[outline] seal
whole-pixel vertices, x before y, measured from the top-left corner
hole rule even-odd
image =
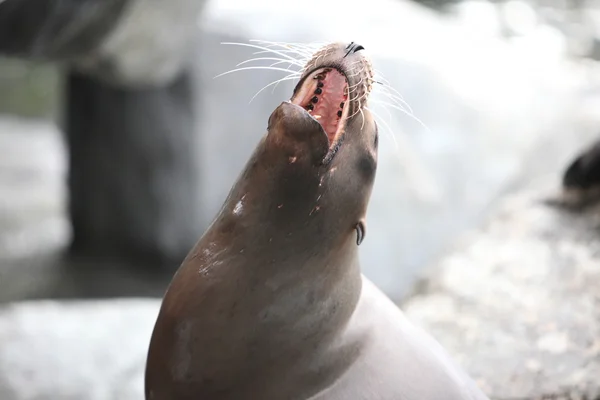
[[[562,182],[562,192],[558,204],[575,211],[581,211],[592,205],[597,204],[600,200],[600,140],[596,140],[576,156],[567,167],[563,173]]]
[[[366,104],[373,82],[373,69],[360,44],[333,43],[316,52],[304,68],[291,100],[281,103],[269,117],[267,130],[215,219],[180,266],[164,296],[150,342],[145,375],[145,393],[148,400],[236,399],[388,400],[458,400],[487,398],[433,338],[411,324],[397,307],[359,271],[358,247],[365,237],[365,217],[377,167],[378,128]]]

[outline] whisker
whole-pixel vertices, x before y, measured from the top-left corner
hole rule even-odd
[[[265,46],[264,48],[260,47],[263,50],[256,51],[255,54],[262,53],[271,53],[274,51],[276,51],[284,53],[292,53],[296,54],[298,50],[287,48],[275,49],[274,50],[272,46]]]
[[[301,76],[300,72],[295,74],[291,74],[277,81],[276,82],[274,86],[273,87],[272,92],[273,94],[275,90],[279,83],[288,80],[292,80],[299,79]]]
[[[296,59],[285,53],[280,51],[252,44],[245,43],[231,42],[221,42],[221,44],[226,45],[234,45],[253,48],[269,52],[279,55],[286,58],[290,60],[296,61]]]
[[[249,41],[264,44],[266,48],[278,47],[286,50],[281,50],[283,51],[292,52],[309,59],[316,50],[316,47],[312,47],[308,45],[303,45],[299,43],[293,43],[277,42],[253,39]]]
[[[423,128],[427,130],[428,133],[431,133],[431,131],[424,122],[423,122],[417,117],[412,113],[407,112],[406,110],[394,104],[387,102],[375,99],[371,100],[375,103],[383,104],[398,110],[405,114],[420,124]]]
[[[361,131],[363,130],[365,123],[365,119],[364,112],[362,108],[360,108],[360,112],[362,120],[361,127]]]
[[[392,115],[388,108],[388,107],[383,106],[381,107],[387,114],[390,125],[393,119]],[[376,114],[374,110],[370,109],[370,111],[374,113],[377,116],[383,121],[383,117],[382,117],[377,114]],[[374,101],[375,104],[377,104],[377,101]]]
[[[352,74],[348,74],[349,79],[351,77],[353,77],[363,73],[365,71],[365,67],[364,67],[358,71],[357,72]],[[361,83],[363,79],[363,78],[362,76],[361,79]]]
[[[318,49],[326,45],[326,43],[316,42],[311,43],[289,42],[277,42],[270,40],[255,39],[251,39],[248,41],[258,43],[262,43],[266,45],[270,45],[291,48],[297,48],[308,51],[314,49]]]
[[[380,104],[389,106],[393,108],[411,116],[413,115],[410,111],[405,109],[402,105],[399,105],[394,103],[390,103],[386,101],[383,99],[378,99],[377,96],[374,96],[373,101]]]
[[[284,42],[268,41],[268,40],[251,39],[250,42],[262,43],[266,45],[278,46],[283,48],[287,48],[296,50],[310,52],[309,55],[319,48],[323,47],[327,44],[325,43],[316,42],[312,43]]]
[[[359,89],[359,86],[363,83],[363,79],[362,76],[358,83],[355,83],[357,84],[351,86],[348,88],[348,92],[351,93]]]
[[[288,63],[287,69],[288,67],[288,69],[292,67],[293,64],[290,64],[289,61],[285,60],[281,60],[277,62],[275,62],[269,65],[270,67],[274,67],[273,66],[285,63]],[[299,71],[295,71],[298,73],[299,75]]]
[[[385,78],[381,72],[377,71],[376,73],[380,82],[382,88],[384,88],[384,93],[388,95],[392,100],[392,98],[401,103],[409,109],[412,114],[413,110],[410,106],[404,99],[401,93],[393,87],[389,81]]]
[[[393,131],[388,123],[371,108],[365,106],[365,109],[369,110],[377,120],[383,124],[386,129],[389,136],[392,140],[398,157],[400,157],[398,143],[394,134],[393,135]]]
[[[254,58],[247,60],[244,61],[237,64],[236,67],[238,67],[245,64],[256,61],[268,60],[275,61],[284,62],[288,63],[302,67],[304,65],[296,61],[272,57],[260,57],[258,58]]]
[[[381,71],[377,70],[374,71],[375,74],[381,82],[382,83],[393,90],[395,90],[388,79],[387,79]],[[402,99],[403,97],[400,93],[396,91],[397,95],[398,94]]]
[[[297,55],[301,57],[296,60],[300,61],[304,60],[308,60],[309,55],[299,54],[294,50],[288,49],[279,49],[275,51],[277,51],[283,53],[292,57],[292,55]],[[268,50],[260,50],[253,53],[254,54],[258,54],[273,53],[274,49],[268,48]]]
[[[410,113],[414,113],[408,102],[389,91],[389,86],[382,86],[381,88],[382,92],[381,93],[386,96],[392,101],[393,101],[399,106],[404,107],[404,106],[408,109]]]
[[[292,64],[297,66],[302,70],[309,59],[304,57],[300,57],[302,58],[294,59],[293,61],[290,59],[285,60],[287,61],[285,62],[289,62],[291,66]],[[262,50],[264,51],[258,51],[253,53],[254,55],[265,54],[272,54],[272,52],[270,51],[266,51]],[[285,50],[281,50],[282,52]]]
[[[215,79],[228,74],[235,72],[244,71],[244,70],[263,69],[276,71],[280,71],[292,73],[299,73],[296,71],[290,70],[288,69],[275,67],[267,66],[253,66],[249,67],[237,68],[220,74],[214,77],[213,79]]]
[[[333,49],[328,49],[323,52],[322,50],[320,53],[316,58],[313,64],[314,65],[316,66],[319,62],[319,58],[325,58],[329,55],[332,50]]]
[[[358,114],[358,112],[362,111],[362,107],[361,107],[363,100],[367,99],[368,95],[369,97],[369,92],[365,91],[359,98],[358,95],[353,99],[351,98],[350,102],[354,101],[358,103],[358,110],[354,112],[351,116],[348,117],[348,119],[353,117]]]
[[[293,80],[299,76],[296,74],[291,74],[287,76],[278,80],[272,82],[268,84],[262,88],[253,96],[249,102],[249,104],[263,91],[269,87],[273,85],[275,85],[275,86],[279,83],[283,81],[289,80]]]
[[[408,150],[412,145],[406,140],[403,141],[403,146],[399,146],[396,136],[389,125],[371,108],[365,107],[372,113],[378,123],[383,123],[392,139],[394,143],[395,151],[399,161],[407,167],[404,170],[409,181],[412,182],[417,194],[423,201],[432,202],[439,202],[442,195],[436,180],[418,158],[416,158],[413,151]],[[406,136],[400,135],[401,139]]]

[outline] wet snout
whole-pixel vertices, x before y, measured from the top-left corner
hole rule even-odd
[[[320,160],[324,158],[329,149],[329,143],[327,135],[320,123],[316,120],[303,108],[288,101],[283,102],[274,110],[269,119],[268,132],[276,141],[285,145],[308,150],[312,155]]]

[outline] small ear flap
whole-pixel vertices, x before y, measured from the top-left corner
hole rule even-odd
[[[366,235],[366,225],[364,219],[362,219],[356,224],[355,228],[357,236],[357,245],[360,245],[364,239]]]

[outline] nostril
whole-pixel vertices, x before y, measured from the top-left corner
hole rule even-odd
[[[346,48],[347,51],[345,56],[343,57],[349,56],[347,55],[352,54],[364,49],[364,47],[354,42],[351,42]]]

